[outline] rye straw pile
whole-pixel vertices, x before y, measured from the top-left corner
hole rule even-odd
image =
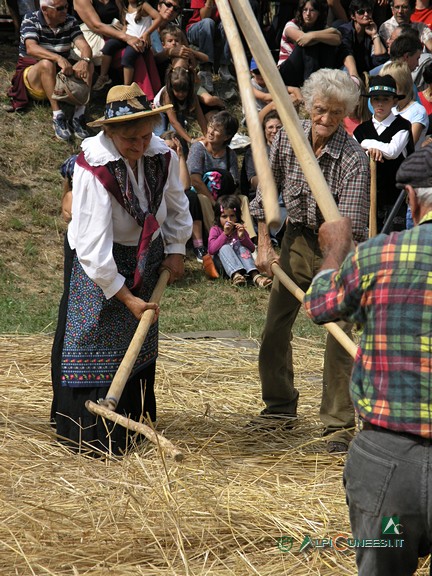
[[[190,341],[175,339],[162,340],[157,381],[159,414],[158,429],[186,453],[182,465],[163,457],[156,447],[146,444],[122,459],[96,460],[74,455],[57,443],[48,423],[50,400],[50,339],[43,336],[0,338],[0,395],[0,480],[1,484],[0,519],[0,575],[52,575],[213,575],[355,575],[354,555],[329,548],[298,552],[304,537],[327,538],[341,533],[350,534],[341,478],[343,459],[327,455],[320,434],[318,415],[322,346],[303,340],[295,340],[298,381],[301,392],[301,419],[295,430],[264,433],[244,426],[261,408],[256,359],[257,347],[233,347],[231,342],[210,340]],[[291,551],[287,551],[290,536],[294,539]]]

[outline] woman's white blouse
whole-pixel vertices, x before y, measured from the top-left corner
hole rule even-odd
[[[103,291],[107,299],[115,295],[123,286],[125,279],[118,271],[112,254],[113,242],[125,245],[137,245],[142,229],[92,173],[75,164],[73,181],[72,220],[68,229],[68,238],[71,248],[76,250],[77,256],[85,272]],[[192,233],[192,219],[190,215],[188,201],[179,178],[179,165],[177,155],[159,138],[153,135],[145,155],[150,156],[169,151],[171,155],[168,176],[164,189],[163,198],[155,216],[160,226],[154,235],[162,234],[164,242],[166,254],[185,254],[185,245]],[[122,158],[111,140],[101,131],[97,136],[83,140],[82,147],[86,161],[93,166],[104,165],[110,161]],[[124,158],[133,188],[143,210],[147,211],[147,202],[143,190],[144,176],[144,166],[142,158],[138,162],[138,183],[128,163]]]

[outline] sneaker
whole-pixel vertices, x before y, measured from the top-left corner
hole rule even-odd
[[[76,137],[82,140],[89,137],[90,133],[86,130],[86,124],[84,115],[82,115],[78,118],[74,117],[72,120],[71,125],[73,131]]]
[[[68,141],[71,139],[72,135],[69,129],[65,114],[61,113],[55,118],[53,118],[53,126],[55,133],[56,138],[63,141]]]
[[[200,71],[198,75],[200,79],[202,87],[209,93],[213,93],[214,88],[213,83],[212,73],[208,71]]]
[[[226,66],[220,66],[219,71],[219,75],[221,79],[222,80],[226,82],[236,82],[235,78],[231,73],[228,66],[224,65]]]
[[[108,75],[100,75],[93,86],[93,90],[95,91],[99,91],[103,89],[105,87],[113,83],[112,82],[112,81]]]
[[[194,246],[193,251],[196,257],[196,259],[199,263],[203,263],[203,257],[207,252],[207,251],[204,246],[198,246],[200,247],[195,247]]]

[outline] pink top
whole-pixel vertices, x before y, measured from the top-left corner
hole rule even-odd
[[[210,255],[214,255],[218,253],[222,246],[226,244],[230,244],[234,243],[239,242],[248,249],[252,252],[255,250],[255,245],[250,238],[250,237],[245,229],[243,239],[238,238],[237,229],[229,236],[225,235],[223,229],[219,226],[213,225],[209,231],[208,244],[208,251]]]

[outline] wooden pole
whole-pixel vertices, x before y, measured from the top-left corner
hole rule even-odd
[[[98,415],[124,427],[132,431],[142,434],[153,443],[157,445],[165,452],[176,461],[179,462],[185,459],[183,453],[178,449],[166,438],[158,433],[146,424],[137,422],[115,412],[105,406],[87,400],[85,404],[87,409],[94,414]]]
[[[354,360],[357,353],[358,347],[336,323],[331,322],[323,325],[328,331],[338,342],[349,353]],[[272,270],[274,274],[279,280],[291,293],[294,296],[301,302],[303,301],[305,293],[297,286],[281,268],[278,264],[274,263],[272,265]]]
[[[306,179],[324,218],[327,221],[337,220],[341,217],[336,204],[309,143],[305,135],[290,97],[260,29],[248,0],[230,0],[230,4],[236,16],[237,21],[244,35],[260,71],[272,96],[290,142],[303,171]],[[227,4],[227,0],[217,0],[217,6]],[[224,12],[219,10],[225,29]],[[262,161],[256,166],[261,166]],[[237,54],[232,54],[234,58]],[[262,180],[260,175],[260,185]]]
[[[268,227],[276,227],[280,225],[280,211],[278,203],[278,194],[269,162],[264,134],[256,108],[256,103],[250,79],[250,70],[237,27],[229,5],[228,0],[217,0],[217,7],[222,19],[226,36],[229,43],[239,85],[241,98],[245,114],[249,134],[251,138],[251,143],[254,165],[260,169],[260,182],[266,222]]]
[[[260,55],[263,59],[261,64],[258,64],[275,101],[280,115],[291,143],[295,140],[302,155],[303,164],[295,151],[305,175],[309,174],[308,183],[325,218],[335,220],[341,217],[314,155],[306,139],[295,110],[266,44],[260,47]],[[266,198],[275,198],[273,175],[269,164],[261,127],[250,81],[249,67],[228,0],[217,0],[218,9],[231,50],[233,60],[236,70],[238,83],[246,117],[248,129],[251,135],[251,142],[254,161],[259,173],[260,186],[263,192],[263,198],[264,210],[267,216]],[[336,323],[329,323],[324,326],[346,350],[354,359],[357,352],[357,347]],[[275,262],[272,266],[272,271],[279,280],[299,301],[303,303],[304,293],[283,271]],[[241,26],[248,42],[255,56],[254,48],[261,42],[251,42],[251,37],[245,33],[246,21],[246,16],[251,17],[255,24],[251,27],[253,40],[255,34],[261,33],[252,12],[252,16],[245,14],[249,11],[247,8],[239,7],[240,15],[236,12],[238,21],[244,22]],[[270,68],[274,67],[274,74],[270,75],[267,70],[261,70],[262,62],[266,66],[268,62],[267,54],[270,54]],[[236,7],[243,0],[231,0],[231,6]],[[309,164],[313,167],[312,172],[308,172]],[[275,96],[280,96],[279,106]],[[315,178],[319,179],[318,186]],[[325,206],[324,211],[320,204]],[[317,194],[320,199],[318,203]],[[305,161],[309,158],[310,162]]]
[[[376,161],[372,158],[370,158],[370,171],[371,175],[370,194],[370,204],[369,227],[369,238],[375,237],[377,234],[377,170]]]
[[[115,375],[105,398],[100,403],[110,410],[115,410],[142,346],[154,319],[155,313],[154,309],[148,309],[143,314],[128,348],[122,361]],[[150,298],[151,302],[159,303],[162,295],[170,276],[169,270],[163,270],[160,275],[159,279],[153,292]]]

